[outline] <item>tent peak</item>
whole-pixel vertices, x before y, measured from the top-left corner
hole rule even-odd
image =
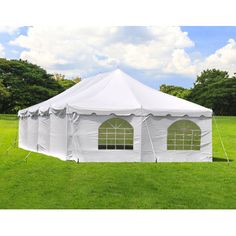
[[[182,116],[186,115],[194,117],[206,116],[211,117],[213,111],[199,105],[158,91],[142,83],[120,69],[118,68],[109,72],[101,73],[87,78],[60,94],[41,103],[20,111],[19,114],[25,115],[24,114],[40,112],[44,113],[48,111],[52,112],[65,109],[68,114],[74,112],[85,115],[94,113],[98,115],[108,115],[112,113],[119,115],[128,115],[132,114],[139,115],[146,115],[151,114],[157,116],[165,116],[169,114],[173,116]]]
[[[123,74],[127,75],[125,72],[118,68],[116,69],[111,71],[109,74],[114,74],[121,75],[125,75]]]
[[[118,68],[117,68],[115,69],[111,71],[109,71],[111,72],[107,74],[120,74],[128,76],[129,75],[122,70]]]

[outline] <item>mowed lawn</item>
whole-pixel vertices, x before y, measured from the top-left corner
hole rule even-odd
[[[75,208],[84,209],[113,209],[122,208],[169,209],[223,209],[236,209],[236,117],[217,117],[217,122],[227,151],[231,161],[229,165],[227,163],[213,122],[213,143],[214,163],[83,163],[77,164],[71,161],[65,162],[58,159],[35,153],[31,154],[26,163],[25,158],[28,152],[24,150],[11,147],[7,155],[6,151],[14,141],[17,133],[18,121],[14,116],[0,115],[0,209],[10,208],[17,209],[37,209],[41,208],[46,209],[71,209]]]

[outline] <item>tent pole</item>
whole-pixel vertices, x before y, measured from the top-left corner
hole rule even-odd
[[[78,124],[80,121],[80,115],[78,114],[72,113],[72,118],[70,115],[69,120],[70,118],[71,131],[70,131],[72,136],[71,141],[72,151],[71,149],[72,153],[71,154],[73,158],[74,155],[77,156],[77,160],[75,161],[78,163],[80,162],[78,154],[79,149],[75,147],[79,147],[78,142],[75,141],[75,134],[77,133],[78,129]],[[77,127],[76,125],[77,123]]]
[[[158,162],[156,153],[155,152],[152,140],[150,135],[149,128],[147,123],[147,119],[145,119],[145,123],[147,128],[149,139],[151,144],[152,150],[155,160],[155,162]]]
[[[67,114],[68,112],[68,103],[66,106],[66,115],[65,113],[66,119],[66,141],[65,139],[66,143],[66,158],[68,161],[68,138],[69,140],[68,133],[68,125],[69,119],[68,118],[69,114]]]
[[[217,131],[221,144],[223,150],[226,158],[227,158],[227,162],[229,165],[230,160],[229,162],[229,157],[228,156],[223,142],[219,129],[214,115],[213,114],[213,119],[216,126]]]

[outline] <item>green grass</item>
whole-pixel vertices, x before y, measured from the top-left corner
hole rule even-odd
[[[18,120],[13,116],[0,115],[0,208],[4,209],[9,208],[21,208],[32,209],[45,208],[49,209],[74,208],[107,208],[112,209],[117,208],[180,209],[186,208],[191,209],[205,208],[218,209],[236,209],[236,117],[217,117],[217,122],[219,126],[226,149],[231,160],[229,166],[226,162],[222,148],[213,122],[213,137],[214,163],[86,163],[64,162],[57,159],[36,153],[32,153],[29,158],[27,164],[24,158],[28,152],[21,149],[15,148],[10,149],[8,155],[5,153],[10,144],[14,139],[17,133]]]

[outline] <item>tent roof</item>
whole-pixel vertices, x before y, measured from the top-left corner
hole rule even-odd
[[[20,111],[18,115],[23,116],[38,113],[43,114],[47,112],[51,112],[66,111],[67,113],[90,114],[94,113],[98,115],[108,115],[112,114],[119,115],[128,115],[132,114],[144,116],[150,114],[160,116],[164,116],[168,115],[175,116],[183,116],[185,115],[193,117],[205,116],[210,117],[212,116],[212,110],[176,97],[158,91],[147,86],[134,79],[122,71],[118,69],[111,72],[96,75],[83,80],[77,84],[58,95],[48,100]]]

